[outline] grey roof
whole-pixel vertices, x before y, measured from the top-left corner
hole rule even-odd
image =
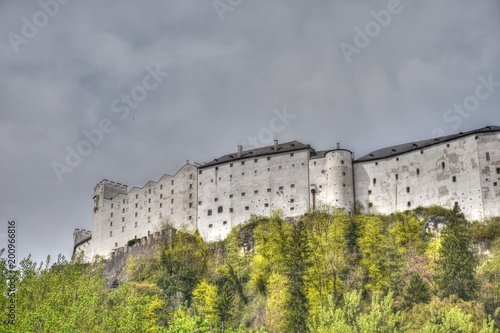
[[[457,134],[450,135],[436,138],[418,141],[397,145],[376,150],[356,160],[355,162],[363,162],[376,160],[398,155],[412,151],[421,149],[425,148],[445,142],[472,135],[482,133],[496,132],[500,131],[500,126],[488,126],[483,128],[467,132],[461,132]]]
[[[297,141],[293,141],[285,143],[279,144],[278,143],[276,151],[274,148],[274,145],[243,151],[239,158],[237,150],[233,153],[227,154],[215,159],[198,167],[202,168],[216,165],[228,162],[254,157],[273,154],[305,149],[311,149],[310,145],[307,145]]]
[[[312,150],[310,155],[310,159],[313,159],[324,158],[325,156],[328,152],[337,151],[346,151],[352,154],[352,151],[346,149],[340,148],[337,148],[333,149],[317,151]]]

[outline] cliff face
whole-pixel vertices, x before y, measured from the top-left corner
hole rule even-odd
[[[120,284],[127,281],[126,270],[127,262],[130,256],[137,260],[149,258],[156,256],[161,246],[172,242],[175,236],[176,230],[172,228],[173,229],[164,230],[157,236],[144,237],[138,240],[132,245],[119,248],[114,251],[109,259],[105,261],[104,274],[108,278],[107,287],[116,287]]]

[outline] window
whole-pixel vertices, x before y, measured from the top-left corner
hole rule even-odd
[[[174,185],[174,180],[171,180],[171,185]],[[200,173],[201,175],[201,170]]]
[[[241,196],[245,196],[245,192],[243,192],[242,191]]]
[[[271,157],[267,157],[267,161],[271,160]]]
[[[290,153],[290,157],[293,157],[294,155],[294,153]]]
[[[242,172],[242,176],[246,175],[244,174],[246,173]]]
[[[162,193],[161,195],[160,193],[160,199],[164,198],[163,197]]]
[[[245,210],[248,211],[249,210],[249,206],[245,206]]]
[[[254,163],[257,163],[258,161],[258,159],[254,159]]]
[[[422,150],[419,152],[422,154],[425,152]]]
[[[409,193],[410,193],[410,187],[406,187],[406,192]]]
[[[135,206],[135,208],[138,208],[138,203],[136,203]]]
[[[138,199],[138,194],[137,195],[136,193],[135,198]]]
[[[174,194],[174,190],[172,188],[171,193],[172,196]]]
[[[283,190],[283,186],[280,186],[279,189],[279,191],[282,191]]]
[[[192,205],[194,204],[190,203],[189,204],[189,208],[192,208]]]
[[[228,166],[233,167],[233,163],[232,163]]]
[[[245,161],[241,161],[241,165],[244,165],[245,163]]]
[[[192,220],[192,216],[189,216],[188,219],[191,220]]]
[[[220,206],[218,208],[218,213],[222,213],[223,212],[223,208],[224,207]]]
[[[375,162],[376,167],[378,164],[378,162]]]
[[[202,201],[200,201],[199,200],[198,205],[202,205]]]
[[[294,198],[290,199],[290,203],[294,203],[294,199],[292,199]]]
[[[218,171],[218,167],[215,167],[215,170]]]
[[[456,182],[456,176],[453,176],[452,179],[453,182]]]
[[[172,207],[171,209],[171,214],[175,213],[174,212],[174,209]],[[149,219],[149,218],[148,217],[148,219]]]
[[[172,205],[174,203],[174,199],[172,197],[171,202]]]
[[[110,222],[110,227],[114,226],[113,225],[113,222]]]
[[[411,207],[411,202],[407,202],[407,206],[410,207]]]
[[[442,169],[445,169],[445,162],[442,162],[441,165]]]
[[[231,213],[233,213],[233,208],[230,208],[229,211]]]
[[[109,236],[112,237],[112,232],[111,230]]]
[[[162,203],[160,203],[160,208],[162,208]]]
[[[267,208],[269,205],[268,203],[265,203],[264,206],[265,207]]]
[[[124,232],[125,228],[126,227],[122,227],[121,232]]]
[[[110,215],[110,217],[113,217],[113,211]]]
[[[163,185],[161,183],[160,188],[161,191],[163,189]]]
[[[493,185],[496,186],[497,186],[497,182],[494,182]]]
[[[118,245],[117,241],[116,243],[115,241],[115,247],[119,246]]]
[[[486,154],[486,160],[489,161],[490,161],[490,155],[488,151]]]
[[[373,206],[373,205],[370,201],[368,204],[369,209],[370,208],[374,207]]]
[[[149,189],[149,194],[151,194],[151,189]]]
[[[372,192],[371,190],[368,190],[368,191],[369,196]]]
[[[192,199],[192,193],[189,194],[189,199]]]
[[[499,174],[500,174],[500,168],[496,168],[496,173]]]
[[[212,228],[214,226],[211,224],[209,224],[209,228]]]
[[[373,185],[376,185],[376,178],[373,178]]]
[[[344,164],[344,160],[341,160],[341,164]]]
[[[193,184],[189,184],[189,189],[192,189],[193,188]]]
[[[123,218],[122,216],[122,222],[126,221],[125,220],[124,216]]]
[[[271,192],[271,188],[268,188],[267,191],[269,194]]]
[[[396,161],[399,161],[399,157],[398,158],[397,156]]]
[[[123,199],[122,203],[125,204],[125,199]]]
[[[193,174],[190,174],[189,179],[193,179]]]
[[[398,178],[398,174],[395,174],[395,179],[398,180],[399,176]]]
[[[139,216],[138,215],[137,211],[136,213],[135,211],[135,217]]]
[[[294,210],[294,207],[290,207],[290,210]]]
[[[231,194],[230,193],[229,198],[233,198],[233,194]]]
[[[280,171],[281,169],[281,164],[279,167]]]
[[[295,184],[291,184],[290,187],[291,188],[295,188]]]
[[[202,170],[199,170],[199,174],[201,175],[202,174]]]
[[[151,203],[151,199],[148,199],[148,203]]]
[[[254,194],[258,194],[258,190],[256,190],[255,189]]]
[[[212,215],[212,211],[210,208],[207,212],[207,216],[211,216]]]
[[[217,202],[218,200],[218,198],[214,198],[214,202]]]
[[[227,221],[223,221],[223,225],[227,225]]]
[[[254,170],[254,174],[257,174],[257,170]]]
[[[416,175],[419,176],[420,175],[420,171],[417,167],[416,171]]]
[[[111,208],[113,208],[113,204],[111,204]]]
[[[151,212],[151,208],[148,208],[148,212]]]

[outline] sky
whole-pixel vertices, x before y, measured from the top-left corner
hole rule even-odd
[[[17,259],[30,255],[38,263],[50,255],[53,262],[58,254],[71,257],[74,228],[92,229],[92,189],[103,178],[139,187],[166,174],[173,174],[188,161],[202,163],[234,151],[240,143],[244,150],[271,144],[274,138],[282,142],[297,140],[320,150],[334,148],[337,142],[360,157],[382,147],[500,124],[500,2],[496,0],[471,1],[467,0],[420,1],[402,0],[262,1],[254,0],[140,1],[46,0],[34,1],[0,0],[0,247],[6,247],[7,221],[16,220]]]

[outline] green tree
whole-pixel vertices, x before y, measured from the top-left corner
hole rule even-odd
[[[475,277],[475,270],[477,263],[472,246],[472,239],[469,230],[469,224],[463,215],[456,204],[453,211],[448,214],[446,225],[442,232],[441,239],[441,246],[439,249],[439,256],[437,260],[437,277],[436,279],[440,295],[445,298],[451,295],[455,295],[464,300],[471,300],[474,296],[476,291],[477,285]]]
[[[412,308],[413,304],[420,303],[428,303],[431,297],[429,289],[419,274],[414,274],[410,279],[409,284],[405,290],[403,295],[404,301],[403,306],[406,308]]]

